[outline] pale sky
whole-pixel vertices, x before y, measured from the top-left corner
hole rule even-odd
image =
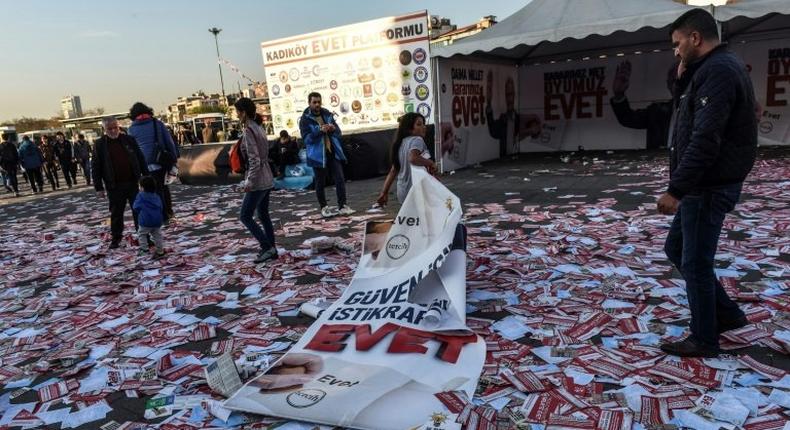
[[[0,122],[24,116],[50,117],[60,113],[60,99],[68,94],[80,95],[83,110],[102,106],[109,112],[126,112],[135,101],[143,101],[160,112],[177,98],[197,91],[220,92],[214,40],[208,29],[215,26],[224,30],[219,34],[220,55],[233,63],[246,75],[256,80],[264,79],[260,42],[362,21],[427,9],[430,14],[449,18],[459,27],[473,23],[486,15],[495,15],[502,20],[525,5],[529,0],[407,0],[389,1],[373,0],[303,1],[239,0],[230,2],[201,0],[120,1],[70,0],[0,0],[3,25],[0,40]],[[245,81],[228,68],[223,68],[226,93],[237,91],[237,82],[245,88]]]

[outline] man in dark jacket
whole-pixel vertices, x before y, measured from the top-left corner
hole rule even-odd
[[[19,162],[19,158],[18,151],[15,144],[4,136],[2,143],[0,143],[0,167],[5,180],[5,186],[8,191],[13,191],[16,197],[19,197],[18,181],[17,174]]]
[[[89,142],[85,138],[83,134],[78,134],[78,140],[74,144],[74,149],[75,159],[82,169],[85,180],[88,185],[91,185],[90,162],[91,147]]]
[[[664,102],[653,102],[643,109],[632,109],[625,94],[630,84],[631,64],[628,60],[617,66],[613,86],[614,97],[609,101],[619,123],[625,127],[636,129],[646,129],[646,149],[666,148],[668,143],[668,133],[670,125],[673,107],[672,98]],[[678,64],[674,64],[667,72],[667,87],[671,95],[674,87],[678,71]]]
[[[752,168],[756,157],[757,133],[754,91],[745,66],[736,56],[720,44],[715,19],[703,9],[693,9],[680,17],[671,27],[671,35],[676,54],[687,67],[677,84],[678,105],[671,133],[670,164],[670,180],[667,192],[656,203],[661,214],[675,214],[665,245],[666,254],[685,279],[689,305],[691,311],[690,336],[681,342],[662,344],[661,349],[670,354],[689,357],[713,357],[719,353],[719,334],[749,324],[744,314],[727,294],[714,273],[714,259],[718,240],[726,213],[732,210],[738,201],[744,180]]]
[[[131,207],[135,200],[138,190],[138,182],[141,176],[148,174],[145,158],[133,137],[120,133],[120,128],[116,119],[112,117],[108,117],[102,120],[105,133],[95,144],[92,160],[92,173],[95,190],[100,197],[105,198],[105,188],[111,214],[111,230],[112,236],[110,249],[118,248],[123,234],[123,219],[127,203]],[[136,215],[133,210],[133,217],[136,229],[138,224]]]
[[[72,184],[76,185],[76,167],[74,164],[74,149],[72,143],[66,139],[62,132],[56,133],[55,148],[55,153],[59,163],[68,188],[72,188]]]
[[[272,171],[277,173],[277,178],[282,179],[285,175],[285,170],[286,166],[300,163],[298,155],[299,151],[299,147],[298,142],[294,138],[290,136],[286,130],[281,130],[279,139],[274,142],[270,149],[269,154],[270,165],[274,164]]]

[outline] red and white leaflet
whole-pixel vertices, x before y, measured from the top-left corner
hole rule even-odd
[[[747,366],[753,370],[775,381],[783,378],[787,373],[786,371],[764,364],[747,355],[743,355],[738,358],[739,362]]]
[[[596,426],[596,430],[631,430],[633,423],[633,413],[628,410],[602,410],[601,415]]]
[[[561,402],[558,398],[550,396],[544,392],[540,394],[529,394],[521,407],[521,409],[528,422],[535,423],[545,423],[551,414],[557,412],[561,405]]]
[[[555,414],[552,414],[549,418],[546,428],[546,430],[596,430],[596,423],[594,420],[572,416],[568,416]]]
[[[671,419],[669,415],[669,410],[665,399],[646,396],[641,396],[641,406],[639,422],[644,426],[669,423]]]
[[[527,371],[515,373],[508,369],[507,369],[502,372],[501,376],[516,387],[519,391],[531,393],[536,392],[542,392],[548,389],[537,375],[531,372]]]

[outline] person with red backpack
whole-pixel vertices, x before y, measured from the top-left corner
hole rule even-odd
[[[245,126],[238,154],[245,162],[245,179],[241,182],[240,186],[244,194],[240,212],[240,220],[255,238],[259,242],[260,250],[254,261],[260,263],[278,258],[278,254],[275,244],[274,230],[269,213],[270,193],[273,187],[273,178],[268,161],[268,154],[269,146],[264,129],[254,120],[256,116],[255,106],[250,98],[240,98],[234,105],[241,123]],[[255,211],[264,229],[252,217]]]

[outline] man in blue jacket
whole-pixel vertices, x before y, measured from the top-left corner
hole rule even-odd
[[[681,16],[670,28],[675,53],[687,68],[676,85],[676,93],[679,97],[674,122],[670,129],[670,182],[667,190],[656,203],[661,214],[675,214],[665,245],[665,253],[685,279],[689,305],[691,311],[690,336],[681,342],[662,344],[661,349],[669,354],[688,357],[715,357],[719,352],[719,333],[745,326],[749,323],[744,314],[726,293],[714,272],[714,258],[725,215],[734,208],[739,199],[744,180],[752,168],[756,157],[757,131],[754,91],[745,65],[720,42],[715,19],[703,9],[694,9]]]
[[[136,140],[146,160],[147,168],[157,185],[157,192],[162,198],[164,222],[167,223],[174,215],[171,196],[169,188],[165,181],[168,173],[173,165],[163,165],[161,159],[176,163],[179,156],[179,151],[165,125],[154,117],[154,110],[141,102],[137,102],[130,108],[130,117],[133,121],[127,133]]]
[[[343,163],[347,161],[340,142],[341,132],[333,117],[332,113],[321,107],[321,95],[315,91],[308,95],[309,107],[304,111],[299,123],[301,135],[305,145],[307,156],[307,163],[315,170],[315,186],[317,198],[321,208],[321,216],[330,217],[338,214],[343,215],[351,215],[356,212],[346,205],[346,199],[345,180],[343,170]],[[336,208],[327,205],[325,193],[326,180],[330,172],[333,176],[337,195],[338,207]]]

